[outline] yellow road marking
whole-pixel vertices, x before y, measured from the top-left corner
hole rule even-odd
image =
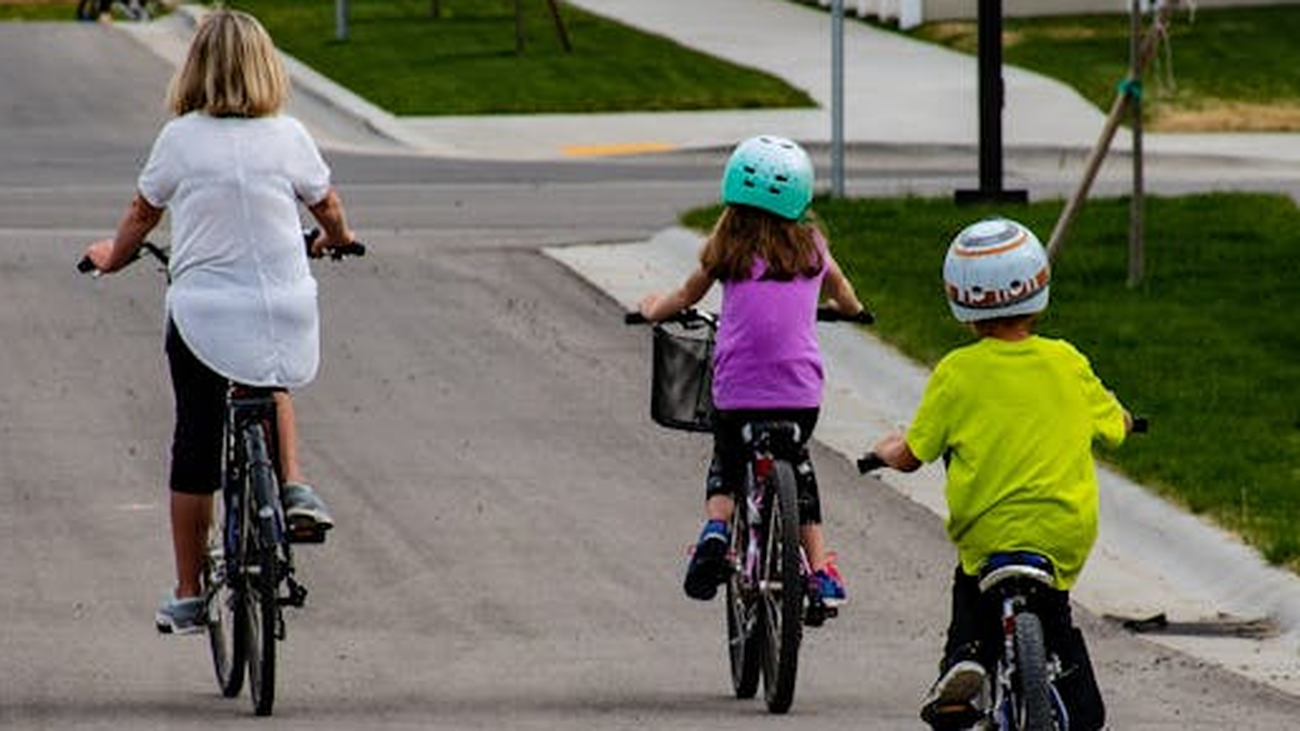
[[[627,155],[663,152],[673,150],[674,146],[668,143],[648,141],[644,142],[616,143],[587,145],[566,145],[561,148],[565,155],[577,157]]]

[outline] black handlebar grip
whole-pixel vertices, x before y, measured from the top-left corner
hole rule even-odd
[[[624,325],[636,325],[647,324],[648,320],[638,311],[624,313]]]
[[[342,246],[334,247],[328,250],[332,259],[337,260],[341,259],[346,256],[351,256],[360,257],[365,256],[367,250],[365,245],[357,240]]]
[[[860,474],[865,474],[888,466],[879,455],[874,452],[869,452],[857,460],[857,467]]]
[[[850,315],[841,313],[840,311],[829,307],[818,307],[816,319],[820,322],[851,322],[863,324],[872,324],[875,320],[874,316],[870,311],[865,308],[856,313]]]
[[[1144,434],[1148,432],[1149,428],[1149,420],[1145,417],[1133,416],[1130,431],[1136,434]]]
[[[77,271],[84,274],[93,272],[97,269],[89,256],[84,256],[77,264]]]

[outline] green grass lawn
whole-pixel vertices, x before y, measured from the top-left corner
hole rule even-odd
[[[64,21],[75,20],[77,4],[76,0],[53,2],[25,2],[21,3],[7,2],[0,2],[0,22],[51,21]]]
[[[525,53],[516,54],[514,3],[504,0],[441,0],[441,18],[431,18],[429,0],[351,0],[349,40],[335,41],[334,3],[321,0],[234,0],[229,4],[257,15],[285,51],[380,106],[398,115],[445,115],[641,111],[814,106],[812,99],[779,79],[717,59],[561,4],[561,14],[574,47],[571,55],[564,52],[545,2],[527,1]]]
[[[1237,130],[1300,131],[1300,5],[1233,9],[1217,8],[1175,13],[1168,37],[1147,74],[1144,86],[1144,117],[1155,131],[1214,131]],[[1107,111],[1115,98],[1117,84],[1128,75],[1130,17],[1126,14],[1004,20],[1004,63],[1029,69],[1066,82],[1099,107]],[[921,26],[909,35],[973,54],[977,52],[977,24],[938,22]]]
[[[1300,569],[1300,498],[1300,317],[1300,289],[1295,282],[1300,246],[1300,210],[1287,196],[1217,194],[1147,199],[1146,278],[1138,288],[1126,287],[1128,199],[1093,200],[1077,222],[1055,265],[1051,304],[1039,332],[1069,340],[1089,356],[1098,374],[1133,412],[1150,417],[1152,431],[1103,456],[1136,480],[1243,536],[1271,561]],[[879,317],[873,330],[921,362],[932,364],[946,351],[970,340],[969,331],[951,318],[941,287],[941,265],[949,241],[965,224],[998,210],[957,206],[949,199],[906,198],[886,200],[818,200],[815,205],[839,261]],[[1059,216],[1061,201],[1045,201],[1003,212],[1027,224],[1045,240]],[[688,213],[687,224],[707,228],[717,208]]]

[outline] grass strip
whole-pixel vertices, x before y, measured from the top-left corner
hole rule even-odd
[[[1300,24],[1300,7],[1292,5],[1243,8],[1208,8],[1176,13],[1144,83],[1144,120],[1153,131],[1172,132],[1234,131],[1300,131]],[[1131,16],[1124,14],[1004,18],[1003,49],[1005,63],[1061,80],[1103,110],[1108,110],[1116,95],[1116,85],[1128,75]],[[976,22],[930,22],[908,33],[914,37],[971,54],[978,53]]]
[[[441,0],[440,18],[431,17],[429,0],[350,0],[349,38],[337,41],[333,2],[302,0],[236,0],[228,4],[255,14],[287,53],[397,115],[457,115],[772,108],[816,106],[810,97],[773,76],[732,64],[563,4],[559,6],[574,50],[565,54],[545,2],[525,2],[525,46],[522,54],[516,52],[514,3],[506,0]]]

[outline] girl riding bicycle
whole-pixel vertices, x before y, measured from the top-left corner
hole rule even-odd
[[[1055,570],[1056,588],[1045,592],[1036,608],[1043,623],[1048,649],[1063,661],[1057,687],[1069,713],[1071,731],[1094,731],[1104,725],[1104,708],[1082,636],[1072,622],[1068,591],[1077,579],[1098,532],[1098,487],[1091,446],[1098,441],[1118,447],[1133,424],[1128,412],[1095,375],[1087,359],[1067,342],[1034,335],[1035,320],[1049,305],[1050,269],[1045,251],[1033,233],[1013,220],[991,219],[968,226],[951,243],[942,272],[953,317],[970,325],[978,341],[950,352],[936,365],[907,434],[893,433],[881,438],[872,449],[889,466],[906,472],[943,457],[947,474],[948,532],[960,553],[952,590],[952,613],[939,677],[922,705],[921,717],[935,729],[966,729],[978,715],[988,668],[994,667],[1002,642],[1000,608],[982,597],[977,576],[991,555],[1027,550],[1049,558]]]
[[[814,169],[805,151],[793,141],[772,135],[747,139],[736,147],[726,165],[721,184],[724,209],[700,255],[700,265],[675,292],[647,295],[640,304],[640,312],[649,321],[663,320],[698,302],[716,281],[722,283],[723,295],[714,361],[712,400],[716,409],[714,456],[706,486],[706,521],[689,564],[685,581],[686,595],[699,600],[711,600],[728,572],[729,522],[743,481],[745,456],[741,430],[744,423],[763,420],[793,421],[799,425],[801,446],[810,438],[819,415],[823,386],[822,361],[815,328],[817,306],[825,295],[831,307],[846,315],[857,315],[864,309],[836,262],[821,231],[805,217],[813,195]],[[846,601],[843,583],[826,548],[815,473],[805,453],[797,470],[800,496],[801,540],[817,581],[816,591],[829,607]]]
[[[160,132],[138,181],[138,191],[118,223],[115,237],[92,243],[85,254],[99,272],[114,272],[129,263],[167,208],[171,210],[173,243],[169,266],[166,345],[176,402],[176,425],[172,449],[170,510],[177,579],[175,587],[156,612],[156,624],[163,632],[188,633],[201,630],[205,601],[199,588],[214,508],[213,494],[220,487],[225,403],[228,383],[289,389],[312,381],[320,361],[316,283],[309,271],[298,206],[304,204],[325,233],[310,245],[312,256],[353,241],[342,204],[314,141],[298,121],[280,113],[289,93],[289,78],[272,40],[257,20],[241,11],[217,9],[200,20],[186,60],[172,81],[168,99],[175,116]],[[296,457],[295,422],[287,390],[278,394],[279,455],[286,519],[326,530],[333,522],[322,502],[302,479]]]

